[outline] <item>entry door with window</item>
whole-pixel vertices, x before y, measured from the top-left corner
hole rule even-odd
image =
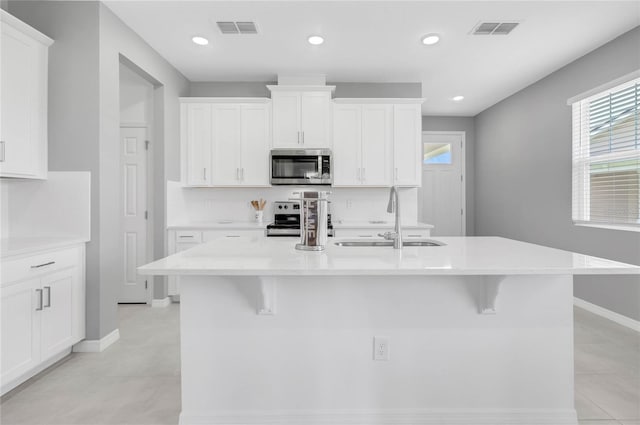
[[[121,303],[147,303],[147,290],[146,277],[138,275],[137,267],[147,263],[147,228],[148,224],[147,199],[147,129],[139,127],[131,128],[121,127],[121,155],[123,190],[124,233],[123,237],[124,277],[121,287],[119,301]]]
[[[420,202],[421,221],[436,226],[431,233],[435,236],[465,236],[464,185],[464,132],[423,132],[423,154],[422,165],[423,169]]]

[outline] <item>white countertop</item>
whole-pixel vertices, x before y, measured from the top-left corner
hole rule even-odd
[[[211,230],[225,229],[236,230],[265,229],[269,221],[264,221],[263,223],[236,221],[210,221],[206,222],[195,222],[174,224],[166,226],[168,230],[198,230],[196,229]],[[337,220],[332,223],[334,228],[339,229],[361,229],[394,228],[394,221],[349,221]],[[403,229],[432,229],[434,225],[423,223],[417,223],[413,224],[403,224]]]
[[[242,221],[229,221],[225,220],[223,221],[205,221],[173,224],[167,226],[167,230],[217,230],[221,229],[223,230],[227,229],[232,230],[256,230],[265,229],[268,223],[266,220],[262,223]]]
[[[394,221],[349,221],[337,220],[332,222],[333,227],[337,229],[360,229],[383,228],[393,228],[395,224]],[[435,227],[433,225],[424,223],[418,223],[412,224],[402,224],[402,229],[432,229]]]
[[[21,237],[17,238],[6,238],[0,239],[0,257],[3,258],[16,255],[31,254],[31,253],[70,246],[88,242],[87,238],[77,237]]]
[[[598,274],[640,274],[640,267],[603,259],[497,237],[437,237],[447,246],[431,247],[404,247],[401,251],[388,247],[342,247],[333,244],[341,238],[330,239],[324,251],[318,252],[299,251],[294,248],[298,239],[285,238],[244,237],[240,238],[215,240],[140,267],[138,272],[145,275],[207,275],[268,276],[291,275],[523,275]]]

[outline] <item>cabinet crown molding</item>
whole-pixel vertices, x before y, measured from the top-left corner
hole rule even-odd
[[[15,28],[48,47],[54,43],[54,40],[32,27],[4,10],[0,8],[0,21],[3,24],[9,25]]]
[[[271,91],[298,91],[321,92],[334,92],[337,86],[327,85],[267,85],[266,87]]]
[[[270,103],[272,99],[265,97],[180,97],[179,99],[180,103],[233,103],[237,104],[242,103],[252,103],[263,104]]]

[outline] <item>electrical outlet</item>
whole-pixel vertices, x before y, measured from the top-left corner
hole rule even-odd
[[[373,356],[374,360],[379,361],[389,361],[389,344],[388,337],[380,336],[375,336],[374,339],[374,352]]]

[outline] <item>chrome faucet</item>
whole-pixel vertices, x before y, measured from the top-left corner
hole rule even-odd
[[[394,249],[401,249],[403,245],[402,238],[402,234],[400,214],[399,196],[398,187],[392,185],[390,192],[389,200],[387,208],[387,212],[391,213],[395,213],[395,219],[394,232],[386,232],[383,234],[378,235],[388,240],[393,240],[394,244],[393,245]]]

